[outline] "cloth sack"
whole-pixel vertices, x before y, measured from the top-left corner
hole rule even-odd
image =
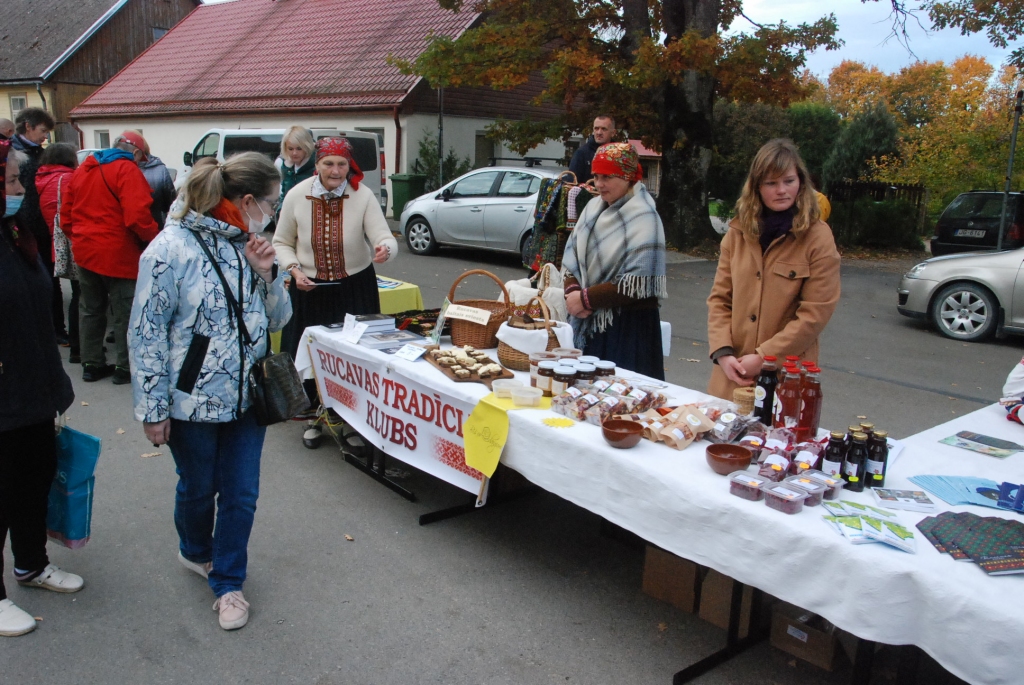
[[[77,267],[73,258],[70,240],[60,228],[60,209],[62,201],[61,187],[63,178],[59,178],[57,192],[57,211],[54,216],[53,227],[54,267],[54,276],[74,280],[78,280]]]
[[[510,347],[526,354],[546,351],[548,342],[548,330],[543,327],[533,330],[515,328],[504,323],[499,327],[496,337]],[[572,347],[573,337],[573,330],[567,323],[553,321],[550,328],[555,334],[561,347]]]
[[[57,470],[49,493],[46,525],[48,537],[59,544],[71,549],[82,548],[90,539],[94,483],[94,472],[101,450],[101,442],[99,438],[62,425],[58,430],[56,438],[57,452]]]

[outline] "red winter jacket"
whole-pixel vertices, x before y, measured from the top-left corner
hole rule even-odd
[[[142,172],[127,152],[113,149],[101,151],[87,158],[74,172],[67,187],[62,187],[61,228],[71,240],[76,265],[101,275],[132,280],[137,279],[139,259],[147,243],[155,238],[159,229],[150,212],[151,190]]]
[[[60,189],[61,200],[69,187],[70,177],[74,170],[69,167],[61,165],[43,165],[37,170],[35,182],[39,198],[41,213],[49,229],[52,239],[54,219],[58,209],[58,185]],[[51,260],[56,261],[55,253],[51,255]]]

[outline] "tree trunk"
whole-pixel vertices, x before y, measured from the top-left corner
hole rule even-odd
[[[661,118],[662,176],[657,206],[665,226],[667,243],[676,248],[688,247],[707,239],[718,239],[709,219],[706,179],[712,156],[713,132],[714,77],[700,71],[687,71],[678,85],[666,83],[655,97]],[[695,30],[704,38],[718,32],[722,1],[718,0],[664,0],[663,5],[666,44],[681,37],[687,30]]]

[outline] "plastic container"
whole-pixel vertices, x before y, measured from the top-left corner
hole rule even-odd
[[[771,508],[787,514],[796,514],[803,510],[805,500],[809,497],[808,493],[799,488],[792,487],[784,483],[774,483],[762,487],[766,505]]]
[[[823,495],[823,500],[835,500],[840,498],[845,482],[839,475],[831,475],[816,469],[811,469],[802,473],[800,477],[809,478],[825,486],[829,489]]]
[[[556,396],[566,391],[566,388],[573,386],[576,380],[576,367],[561,365],[554,367],[550,388],[552,396]]]
[[[770,481],[756,474],[744,470],[732,473],[729,477],[730,492],[731,494],[750,501],[759,501],[765,498],[763,488],[766,484],[770,484]]]
[[[553,354],[546,352],[536,352],[529,355],[530,367],[531,385],[535,387],[537,386],[536,380],[538,376],[539,363],[543,361],[556,361],[557,358]]]
[[[531,386],[541,389],[544,397],[552,397],[551,388],[551,384],[554,374],[554,370],[558,365],[556,361],[541,361],[538,365],[538,371],[536,379],[531,379]]]
[[[592,364],[578,362],[576,365],[577,374],[576,381],[580,383],[592,384],[596,379],[596,367]]]
[[[783,482],[808,493],[808,498],[804,501],[805,506],[815,506],[820,505],[824,497],[825,493],[830,491],[830,488],[826,485],[809,478],[805,475],[798,475],[789,477]]]
[[[560,358],[567,357],[577,359],[583,355],[582,350],[571,348],[556,348],[550,352]]]
[[[518,387],[524,387],[521,381],[514,379],[497,379],[492,382],[492,391],[496,397],[507,399],[511,398],[511,389]]]
[[[527,386],[511,387],[511,398],[515,406],[523,407],[540,406],[540,401],[544,391],[537,388]]]

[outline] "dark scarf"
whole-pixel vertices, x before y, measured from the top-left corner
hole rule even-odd
[[[775,239],[784,236],[791,230],[795,212],[795,206],[781,212],[776,212],[766,209],[764,215],[761,220],[759,240],[763,254]]]

